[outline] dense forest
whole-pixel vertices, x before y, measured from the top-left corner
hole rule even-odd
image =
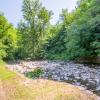
[[[51,24],[50,21],[52,18],[53,12],[48,10],[43,6],[39,0],[23,0],[22,13],[23,11],[23,18],[18,24],[17,28],[14,28],[14,26],[8,22],[9,21],[5,18],[4,14],[0,13],[0,59],[8,60],[9,59],[13,60],[16,59],[34,59],[38,60],[42,59],[59,60],[74,60],[85,57],[100,56],[100,0],[78,0],[76,8],[71,12],[70,11],[69,13],[67,9],[62,9],[62,13],[60,14],[59,15],[59,21],[54,25]]]

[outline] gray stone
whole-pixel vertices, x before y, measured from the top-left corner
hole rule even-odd
[[[95,87],[93,89],[92,86],[91,86],[91,90],[98,91],[100,92],[100,68],[99,64],[98,66],[94,65],[90,65],[94,67],[95,66],[95,68],[91,68],[87,65],[80,64],[76,64],[71,61],[72,62],[56,61],[30,61],[28,62],[21,62],[20,64],[8,65],[8,67],[12,70],[14,70],[19,72],[23,74],[24,73],[31,71],[35,68],[37,67],[41,67],[44,68],[45,71],[43,75],[41,76],[45,79],[51,79],[60,81],[64,81],[66,82],[67,80],[71,82],[73,84],[81,86],[88,88],[89,87],[90,89],[90,85],[92,85]]]

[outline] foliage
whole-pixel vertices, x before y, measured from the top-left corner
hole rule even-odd
[[[41,50],[41,47],[45,40],[45,38],[47,33],[46,29],[47,30],[49,24],[49,20],[50,22],[52,12],[47,10],[45,7],[43,7],[39,0],[23,0],[23,4],[22,9],[23,13],[24,21],[23,21],[19,23],[19,28],[18,26],[19,33],[21,36],[21,40],[18,42],[21,44],[21,48],[19,49],[19,53],[22,58],[29,58],[27,57],[34,59],[34,58],[36,59],[38,55],[39,58],[38,52],[42,51]]]
[[[39,78],[44,72],[44,70],[42,68],[38,67],[33,70],[33,71],[26,73],[26,76],[30,78]]]
[[[52,25],[51,26],[50,21],[52,14],[52,12],[47,10],[41,3],[39,0],[23,0],[22,13],[23,11],[23,20],[20,21],[18,25],[18,29],[16,30],[7,20],[1,13],[0,16],[0,59],[3,58],[9,59],[13,58],[24,59],[38,59],[67,60],[71,59],[72,60],[85,57],[96,56],[100,56],[100,0],[78,0],[77,5],[77,7],[72,12],[68,12],[67,9],[62,9],[62,13],[59,16],[59,20],[57,24],[56,25]]]
[[[60,21],[61,19],[59,26],[61,26],[60,30],[57,32],[55,32],[55,36],[50,38],[45,48],[46,48],[46,51],[49,56],[48,58],[51,59],[76,59],[84,57],[92,56],[96,56],[100,55],[100,1],[98,0],[80,0],[77,2],[77,6],[75,10],[70,13],[65,9],[62,10],[62,14],[60,14]]]
[[[48,41],[45,45],[44,47],[47,55],[48,60],[49,59],[59,59],[61,58],[66,59],[64,57],[65,53],[64,55],[65,52],[64,52],[66,49],[64,38],[65,38],[65,32],[62,30],[65,30],[61,28],[63,27],[58,25],[59,26],[55,27],[55,31],[53,27],[53,30],[54,36],[52,36],[52,37],[48,39]]]
[[[10,23],[9,24],[7,20],[1,13],[0,18],[0,58],[3,58],[12,59],[14,55],[14,53],[17,47],[17,38],[16,29],[14,28],[13,27]]]
[[[92,8],[97,7],[98,7],[99,10],[100,8],[98,4],[100,2],[96,0],[84,0],[80,2],[80,4],[79,8],[76,8],[81,11],[81,17],[78,19],[73,21],[73,23],[69,26],[68,27],[66,30],[67,31],[66,44],[67,50],[66,50],[69,57],[72,59],[83,57],[86,56],[84,57],[91,56],[97,56],[99,54],[100,48],[98,47],[100,47],[99,43],[100,43],[99,39],[100,41],[100,31],[98,27],[99,27],[100,23],[99,16],[99,12],[96,12],[94,17],[93,15],[92,17],[91,13],[92,13],[94,9]],[[98,45],[97,49],[94,44],[95,42],[95,40]],[[85,7],[86,11],[82,10]],[[76,12],[77,16],[79,12],[78,13],[76,9]],[[83,6],[84,5],[85,5],[88,4],[88,6]]]

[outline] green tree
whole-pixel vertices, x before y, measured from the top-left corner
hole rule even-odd
[[[0,16],[0,58],[5,58],[10,59],[14,58],[14,54],[17,47],[17,38],[16,29],[14,28],[13,27],[10,23],[9,24],[7,20],[1,13]]]
[[[66,36],[66,52],[69,58],[70,59],[74,59],[84,57],[92,56],[96,56],[100,54],[100,27],[99,29],[100,22],[99,17],[100,19],[100,1],[98,0],[81,0],[77,8],[74,12],[77,16],[70,26],[69,25],[66,29],[67,38]],[[76,19],[77,18],[79,19]]]
[[[95,56],[96,56],[100,55],[100,0],[80,0],[77,2],[77,6],[75,10],[69,13],[66,9],[63,9],[61,15],[60,13],[60,18],[59,22],[60,30],[55,25],[55,29],[51,32],[55,34],[55,35],[49,39],[47,44],[46,45],[46,51],[48,55],[49,53],[49,58],[55,59],[76,59],[84,57]]]
[[[20,42],[21,44],[21,48],[19,49],[20,51],[18,52],[21,52],[20,55],[21,56],[24,58],[37,58],[35,57],[40,55],[38,55],[39,53],[37,52],[40,52],[43,42],[44,44],[45,36],[47,31],[46,31],[50,22],[49,22],[51,18],[52,12],[47,10],[45,7],[43,7],[39,0],[23,0],[23,4],[22,8],[24,20],[23,21],[19,23],[19,33],[21,34],[21,38]]]

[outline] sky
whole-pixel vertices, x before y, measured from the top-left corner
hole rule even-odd
[[[10,23],[11,23],[16,27],[19,21],[23,18],[22,15],[21,6],[22,8],[22,0],[0,0],[0,11],[3,12],[6,17]],[[75,8],[77,0],[39,0],[42,2],[43,6],[45,6],[48,10],[52,10],[54,14],[52,19],[51,22],[53,24],[54,24],[58,21],[59,17],[60,12],[61,14],[62,7],[63,9],[67,8],[69,12],[73,10]]]

